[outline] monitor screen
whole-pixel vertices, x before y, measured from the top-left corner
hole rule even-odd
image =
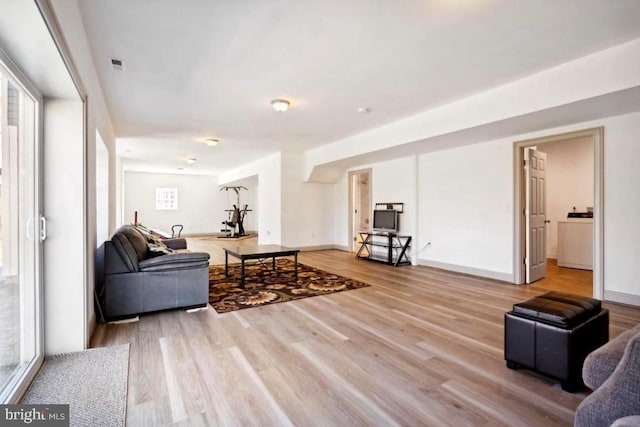
[[[398,229],[398,218],[396,210],[374,210],[373,221],[373,227],[374,231],[381,231],[396,232]]]

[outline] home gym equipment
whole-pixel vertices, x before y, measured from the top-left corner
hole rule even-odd
[[[232,190],[236,193],[237,203],[232,205],[234,209],[228,209],[224,211],[227,212],[228,216],[227,220],[221,222],[226,227],[220,230],[226,235],[218,237],[223,238],[239,238],[247,235],[244,228],[244,219],[247,213],[252,211],[246,203],[241,209],[240,198],[240,190],[247,190],[247,188],[243,186],[223,186],[219,191],[227,191]]]
[[[180,224],[176,224],[176,225],[171,226],[172,234],[171,238],[179,238],[181,237],[181,233],[184,227]],[[177,233],[176,235],[176,231],[177,229]]]

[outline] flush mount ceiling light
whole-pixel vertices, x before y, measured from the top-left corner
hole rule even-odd
[[[278,112],[284,112],[288,110],[290,103],[288,100],[282,99],[275,99],[271,101],[271,104],[274,110]]]
[[[194,164],[197,160],[196,158],[189,158],[185,161],[190,164]]]
[[[219,140],[214,138],[207,138],[205,141],[208,146],[216,146],[219,142]]]

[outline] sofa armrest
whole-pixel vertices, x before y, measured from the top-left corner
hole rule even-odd
[[[171,249],[176,250],[188,249],[187,248],[187,244],[186,239],[182,238],[177,238],[173,239],[165,239],[161,241],[165,244],[165,245]]]
[[[616,420],[623,417],[640,414],[640,332],[636,331],[635,335],[629,340],[625,348],[623,356],[618,365],[609,378],[580,404],[576,412],[575,426],[579,427],[604,426],[609,426]]]
[[[209,254],[202,252],[183,252],[169,254],[147,259],[139,262],[139,268],[141,272],[162,271],[191,268],[205,267],[209,265]]]
[[[629,340],[640,331],[633,329],[621,334],[603,346],[590,353],[584,361],[582,374],[584,383],[592,390],[599,388],[610,376],[618,365],[623,356],[624,352]]]

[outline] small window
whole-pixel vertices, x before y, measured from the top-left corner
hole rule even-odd
[[[178,203],[177,188],[156,188],[156,210],[178,210]]]

